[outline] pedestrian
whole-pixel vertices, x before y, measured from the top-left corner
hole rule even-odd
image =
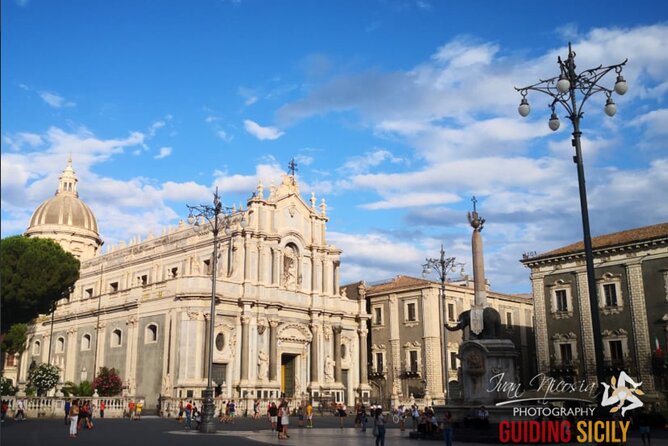
[[[374,420],[374,434],[376,438],[375,443],[376,446],[384,446],[385,434],[385,419],[381,407],[377,407],[376,410]]]
[[[257,420],[258,419],[260,418],[260,404],[259,400],[256,399],[254,402],[253,409],[254,413],[253,418]]]
[[[229,404],[229,415],[230,421],[233,425],[235,423],[234,419],[235,415],[236,407],[234,400],[231,400]]]
[[[23,399],[19,399],[17,400],[16,411],[14,417],[15,420],[19,420],[24,421],[25,419],[25,415],[24,411],[25,407],[25,403]]]
[[[444,415],[442,420],[443,432],[444,441],[446,446],[452,446],[453,432],[453,428],[452,415],[450,411],[446,411]]]
[[[281,413],[279,414],[281,418],[282,432],[282,437],[279,434],[279,438],[287,438],[291,437],[288,434],[289,418],[289,414],[290,410],[286,401],[284,401],[281,406]]]
[[[339,403],[337,407],[337,412],[339,419],[339,424],[341,429],[343,429],[344,425],[344,417],[347,415],[345,406],[341,403]]]
[[[77,438],[78,422],[79,408],[78,404],[78,400],[75,399],[72,403],[69,413],[70,426],[69,433],[69,438]]]
[[[69,399],[68,398],[65,402],[64,409],[64,423],[65,425],[69,425],[69,414],[71,407],[71,403]]]
[[[100,413],[100,418],[104,418],[104,414],[105,408],[106,406],[104,401],[101,401],[100,404],[100,409],[99,407]]]
[[[362,403],[360,410],[360,416],[361,432],[366,432],[367,428],[367,424],[368,420],[365,406]]]
[[[313,426],[312,422],[313,414],[313,409],[312,402],[309,401],[306,407],[307,428],[312,428]]]
[[[0,422],[4,423],[6,415],[8,411],[9,405],[7,400],[2,400],[0,413],[1,415]]]
[[[134,400],[130,400],[128,404],[128,409],[130,420],[133,420],[135,416],[136,405],[135,404]]]
[[[271,402],[268,409],[268,416],[269,416],[272,428],[272,432],[274,432],[277,430],[278,414],[278,408],[277,408],[275,403]]]
[[[180,400],[178,406],[178,411],[177,422],[179,422],[179,423],[183,421],[184,409],[184,405],[183,400]]]
[[[413,422],[413,431],[417,431],[420,417],[420,413],[418,409],[417,405],[414,404],[412,407],[411,414]]]
[[[143,400],[139,400],[137,403],[136,408],[136,420],[138,420],[138,422],[141,418],[141,414],[143,409],[144,402]]]
[[[193,407],[190,401],[186,404],[185,409],[185,424],[184,426],[185,430],[191,430],[192,411],[192,407]]]
[[[297,414],[298,414],[298,423],[299,427],[303,427],[304,425],[304,405],[303,401],[302,401],[299,406]]]
[[[649,414],[646,409],[643,408],[637,418],[639,431],[643,445],[644,446],[651,446],[650,425],[650,419]]]

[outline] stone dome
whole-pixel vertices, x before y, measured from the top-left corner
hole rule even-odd
[[[77,179],[72,166],[72,162],[69,158],[67,166],[59,178],[59,186],[55,196],[46,200],[35,210],[30,220],[26,235],[49,238],[59,242],[65,250],[71,252],[76,256],[82,259],[88,258],[95,254],[102,242],[99,236],[96,218],[90,208],[78,197],[77,188]]]

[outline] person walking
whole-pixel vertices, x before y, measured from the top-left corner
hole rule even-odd
[[[15,420],[25,421],[25,415],[24,411],[25,407],[25,403],[23,399],[18,399],[17,402],[17,409],[15,414],[14,417]]]
[[[384,416],[382,412],[382,408],[378,407],[376,410],[374,420],[374,435],[376,436],[375,445],[378,446],[384,446],[385,434],[386,433],[385,420]]]
[[[69,414],[71,407],[71,403],[69,399],[68,398],[65,402],[64,407],[64,423],[65,425],[69,425]]]
[[[79,409],[78,404],[78,400],[75,399],[72,403],[69,413],[69,419],[70,423],[69,436],[71,438],[77,438],[78,421]]]
[[[268,416],[269,416],[272,428],[272,432],[275,432],[277,430],[278,416],[278,409],[275,403],[271,402],[268,409]]]
[[[104,401],[104,400],[100,402],[99,410],[100,412],[100,418],[104,418],[104,413],[106,405]]]
[[[648,411],[644,407],[639,414],[637,419],[639,431],[643,445],[644,446],[651,446],[650,424],[650,420]]]
[[[307,423],[306,427],[308,428],[312,428],[313,426],[312,422],[313,414],[313,407],[311,402],[309,401],[306,407],[306,415]]]
[[[177,422],[179,422],[179,423],[183,421],[184,409],[184,407],[183,400],[180,400],[178,406],[178,411]]]
[[[337,412],[339,419],[339,425],[342,430],[344,426],[344,417],[346,416],[346,412],[345,407],[342,403],[339,403],[337,407]]]
[[[362,403],[360,410],[360,416],[361,432],[366,432],[367,428],[367,424],[368,420],[365,406]]]
[[[188,402],[185,406],[184,410],[185,412],[185,422],[184,429],[187,430],[191,430],[192,412],[192,406],[191,402]]]
[[[282,432],[282,436],[279,435],[279,438],[285,439],[290,437],[288,433],[289,419],[289,409],[288,405],[286,401],[284,401],[281,406],[281,410],[279,414],[281,418]]]
[[[446,446],[452,446],[453,432],[453,428],[452,415],[450,411],[446,411],[443,417],[442,421],[443,431],[443,435],[444,441]]]

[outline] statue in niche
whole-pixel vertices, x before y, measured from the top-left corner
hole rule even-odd
[[[195,275],[200,275],[201,273],[200,261],[199,260],[197,257],[193,257],[192,260],[192,274]]]
[[[335,364],[333,360],[331,359],[329,355],[328,355],[325,360],[325,366],[324,370],[325,380],[327,382],[333,382],[334,380],[334,368]]]
[[[293,290],[295,289],[297,282],[297,263],[298,259],[294,247],[288,245],[285,251],[283,261],[283,279],[286,289]]]
[[[267,353],[263,350],[260,350],[258,354],[258,378],[263,381],[267,379],[268,373],[268,362],[269,358]]]

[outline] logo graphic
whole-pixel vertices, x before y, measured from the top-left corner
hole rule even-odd
[[[626,411],[636,409],[643,406],[642,401],[635,395],[644,395],[644,392],[639,388],[643,382],[638,383],[634,382],[624,371],[621,371],[618,380],[613,376],[611,380],[611,386],[604,382],[601,383],[605,388],[601,404],[604,407],[618,404],[610,409],[610,413],[616,413],[621,407],[621,414],[623,418]],[[634,388],[626,388],[627,382]],[[631,403],[625,406],[627,402]]]

